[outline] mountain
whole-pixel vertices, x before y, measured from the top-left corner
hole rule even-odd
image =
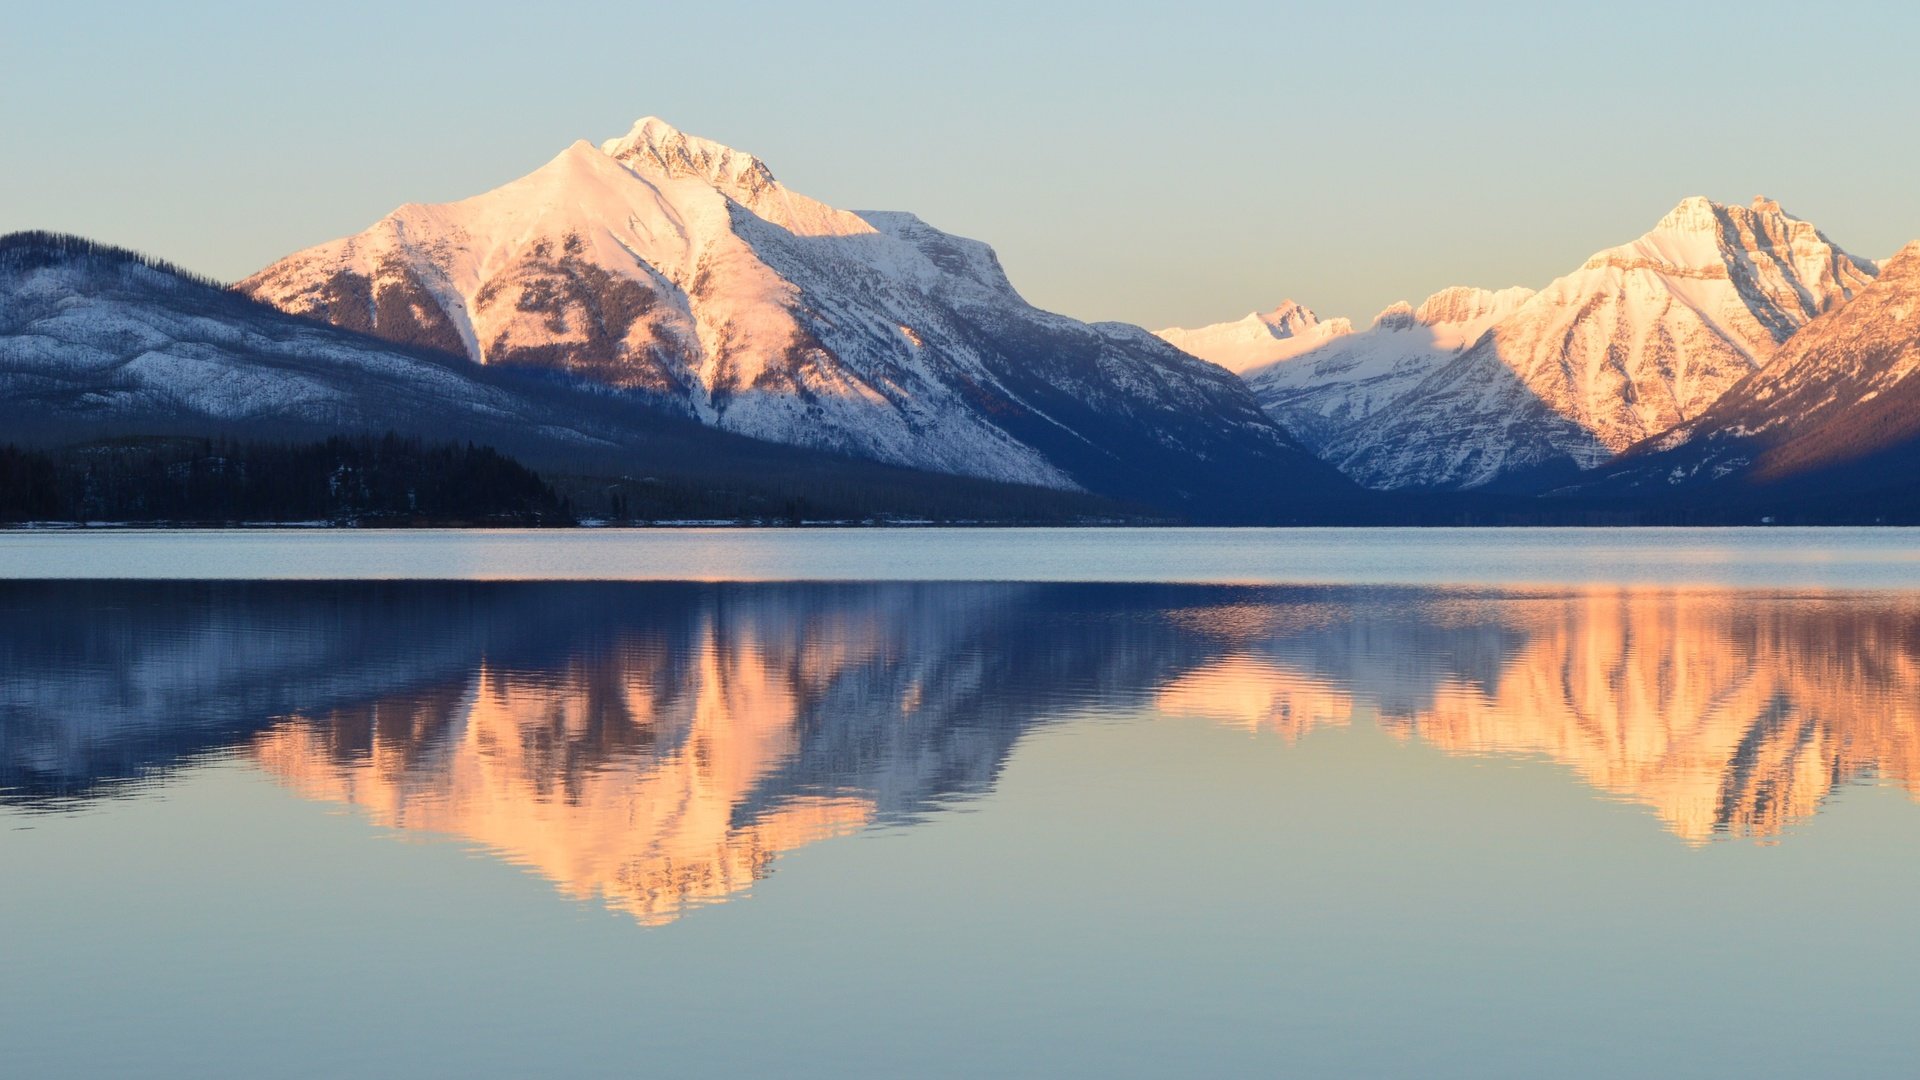
[[[489,444],[552,476],[609,478],[623,485],[619,502],[660,516],[721,517],[820,515],[833,518],[885,513],[914,517],[1040,520],[1120,513],[1114,503],[1075,493],[935,474],[745,438],[542,373],[483,367],[457,355],[397,344],[291,315],[134,252],[53,234],[23,233],[0,237],[0,429],[6,442],[57,448],[127,437],[218,436],[278,443],[387,432]],[[607,485],[597,482],[568,491],[583,512],[606,513]]]
[[[1787,342],[1768,365],[1734,386],[1701,415],[1635,447],[1576,490],[1592,494],[1656,496],[1666,493],[1690,501],[1798,496],[1856,501],[1863,493],[1902,494],[1909,507],[1916,503],[1916,467],[1920,467],[1920,241],[1908,245],[1884,265],[1878,278],[1845,305],[1810,322]],[[1863,513],[1881,507],[1881,498],[1856,503]]]
[[[1313,451],[1336,462],[1345,457],[1359,437],[1355,426],[1381,412],[1533,295],[1520,287],[1496,291],[1456,286],[1431,295],[1416,308],[1402,301],[1382,310],[1366,330],[1355,332],[1346,318],[1320,322],[1286,340],[1297,346],[1236,354],[1215,345],[1231,338],[1225,331],[1244,326],[1247,320],[1189,331],[1169,330],[1158,333],[1172,343],[1191,342],[1214,351],[1195,353],[1219,363],[1221,355],[1253,361],[1237,368],[1267,413]]]
[[[1766,363],[1799,326],[1849,300],[1874,277],[1875,266],[1842,251],[1815,228],[1763,198],[1741,208],[1688,197],[1639,240],[1598,253],[1536,294],[1492,294],[1518,304],[1466,338],[1491,303],[1484,293],[1450,290],[1461,303],[1450,342],[1467,346],[1423,374],[1436,355],[1412,337],[1408,353],[1365,354],[1370,363],[1328,362],[1326,374],[1293,366],[1318,356],[1311,352],[1249,376],[1282,423],[1304,414],[1334,417],[1334,423],[1304,436],[1351,477],[1372,488],[1534,488],[1603,463],[1633,443],[1698,416],[1735,383]]]
[[[1321,321],[1313,310],[1288,299],[1266,313],[1251,313],[1240,320],[1193,329],[1167,328],[1154,333],[1181,350],[1239,374],[1271,365],[1314,349],[1328,341],[1352,333],[1351,321],[1343,318]]]
[[[1596,466],[1637,441],[1698,415],[1737,381],[1756,369],[1803,323],[1849,299],[1873,277],[1874,266],[1842,252],[1811,225],[1786,215],[1776,203],[1757,198],[1751,208],[1729,207],[1696,197],[1684,200],[1641,239],[1594,255],[1579,270],[1555,281],[1489,330],[1481,340],[1415,387],[1366,430],[1340,465],[1368,486],[1468,488],[1517,483]]]
[[[458,350],[483,364],[553,369],[632,393],[728,431],[910,466],[1237,514],[1351,486],[1269,421],[1242,382],[1132,326],[1084,323],[1037,310],[1018,296],[988,246],[941,232],[910,214],[841,211],[787,189],[759,159],[648,118],[599,148],[581,141],[523,179],[458,203],[404,206],[358,235],[296,253],[238,284],[241,291],[286,310],[398,341]]]
[[[211,425],[302,433],[395,428],[482,436],[539,434],[544,441],[585,451],[614,446],[607,434],[523,394],[458,358],[405,349],[288,316],[135,253],[70,237],[27,233],[0,237],[0,403],[11,439],[48,435],[70,442],[86,436],[205,430]]]

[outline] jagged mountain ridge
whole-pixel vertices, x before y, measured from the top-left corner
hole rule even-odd
[[[1698,415],[1736,382],[1765,363],[1798,326],[1854,296],[1873,277],[1875,267],[1838,249],[1810,224],[1788,216],[1771,200],[1756,199],[1750,208],[1727,206],[1694,196],[1683,201],[1652,230],[1632,243],[1597,253],[1574,273],[1557,280],[1489,330],[1486,336],[1402,398],[1380,424],[1368,425],[1341,467],[1371,486],[1473,488],[1598,466],[1633,443]]]
[[[1847,254],[1816,229],[1763,197],[1742,208],[1690,196],[1638,240],[1596,254],[1539,292],[1454,289],[1435,295],[1428,315],[1392,307],[1365,333],[1337,336],[1245,374],[1269,413],[1350,476],[1369,487],[1423,489],[1528,488],[1598,466],[1640,440],[1698,416],[1734,384],[1766,363],[1798,328],[1856,295],[1877,273],[1873,263]],[[1427,342],[1405,336],[1410,314],[1414,323],[1450,328]]]
[[[1638,445],[1575,491],[1598,494],[1727,493],[1793,486],[1834,494],[1907,483],[1920,459],[1920,242],[1913,242],[1887,261],[1877,279],[1846,304],[1812,321],[1787,341],[1769,364],[1734,386],[1697,418]]]
[[[1287,298],[1270,311],[1250,313],[1240,320],[1191,329],[1167,328],[1154,334],[1178,348],[1243,376],[1251,371],[1269,366],[1316,348],[1330,340],[1353,332],[1350,319],[1338,318],[1322,321],[1312,309]]]
[[[1013,289],[989,247],[938,231],[910,214],[841,211],[789,190],[756,158],[648,118],[598,148],[581,141],[529,176],[460,203],[404,206],[363,233],[297,253],[240,282],[239,289],[284,309],[392,339],[460,349],[482,363],[554,368],[642,395],[728,431],[941,471],[1132,496],[1152,489],[1178,503],[1285,499],[1290,493],[1344,491],[1349,486],[1270,421],[1241,382],[1128,325],[1082,323],[1032,308]]]
[[[1382,411],[1531,296],[1531,290],[1516,287],[1497,291],[1455,286],[1431,295],[1417,307],[1401,301],[1381,311],[1367,329],[1356,332],[1345,318],[1315,322],[1288,338],[1285,347],[1233,353],[1223,329],[1242,327],[1248,320],[1194,331],[1162,330],[1160,336],[1217,363],[1230,359],[1242,364],[1222,363],[1243,375],[1266,412],[1315,452],[1336,461],[1344,454],[1344,433]]]

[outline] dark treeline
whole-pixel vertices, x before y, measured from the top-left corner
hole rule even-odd
[[[59,477],[54,460],[48,454],[23,450],[10,445],[0,448],[0,521],[16,522],[70,519],[60,488]]]
[[[714,476],[698,472],[660,469],[657,475],[619,477],[559,476],[553,481],[582,517],[622,524],[692,521],[718,521],[775,524],[907,522],[1060,525],[1108,523],[1140,524],[1156,520],[1144,511],[1080,493],[923,473],[911,489],[882,474],[875,478],[849,469],[849,475]]]
[[[114,245],[100,243],[75,235],[37,230],[10,233],[0,237],[0,268],[27,270],[56,265],[78,256],[118,263],[131,263],[205,287],[225,292],[229,287],[218,279],[188,270],[158,257]]]
[[[118,440],[55,450],[0,449],[0,521],[83,521],[206,523],[265,521],[325,521],[373,524],[562,524],[571,521],[571,509],[540,476],[490,447],[456,443],[426,443],[422,439],[392,435],[331,438],[309,443],[177,438]]]
[[[698,520],[761,523],[928,521],[1054,524],[1146,520],[1138,513],[1089,495],[863,465],[842,470],[795,455],[788,468],[743,471],[722,456],[705,468],[662,461],[648,476],[611,476],[553,472],[550,480],[490,447],[388,434],[293,442],[227,437],[154,437],[111,439],[53,449],[0,446],[0,522],[114,522],[188,524],[315,521],[372,525],[554,525],[586,518],[629,524]]]
[[[1815,492],[1799,488],[1743,487],[1634,499],[1618,497],[1426,492],[1381,492],[1368,506],[1341,510],[1299,523],[1318,525],[1420,526],[1439,527],[1660,527],[1920,525],[1920,485],[1892,485],[1870,492]]]
[[[927,522],[1001,524],[1183,524],[1085,494],[910,472],[905,483],[887,467],[817,468],[796,457],[788,469],[742,470],[722,456],[704,468],[663,465],[650,475],[610,477],[561,471],[543,476],[490,447],[390,435],[335,437],[312,442],[174,437],[115,439],[51,450],[0,446],[0,522],[113,522],[195,524],[313,521],[375,525],[555,525],[583,518],[626,524],[704,520],[765,524]],[[1380,495],[1345,505],[1303,505],[1284,521],[1235,521],[1240,524],[1449,526],[1920,524],[1920,487],[1898,481],[1870,493],[1761,489],[1655,500],[1419,493]]]

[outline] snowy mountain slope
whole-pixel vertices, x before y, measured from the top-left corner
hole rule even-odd
[[[1756,199],[1750,208],[1728,206],[1690,197],[1635,242],[1598,253],[1575,272],[1552,283],[1495,324],[1479,341],[1409,390],[1377,417],[1354,429],[1355,439],[1336,463],[1371,488],[1474,488],[1515,483],[1599,465],[1633,443],[1698,415],[1741,379],[1767,362],[1796,328],[1847,301],[1873,278],[1875,267],[1840,250],[1810,224],[1791,217],[1770,200]]]
[[[1914,483],[1914,466],[1920,466],[1920,242],[1911,243],[1886,263],[1877,279],[1845,305],[1810,322],[1779,349],[1770,363],[1732,388],[1701,415],[1636,446],[1578,488],[1581,492],[1619,495],[1811,485],[1827,492]]]
[[[842,212],[787,189],[758,159],[648,118],[599,147],[578,142],[535,173],[483,195],[443,206],[406,205],[359,235],[297,253],[242,282],[239,288],[278,307],[393,339],[457,347],[482,363],[556,368],[645,396],[728,431],[940,471],[1192,504],[1284,499],[1289,492],[1345,490],[1347,484],[1269,421],[1240,381],[1128,326],[1086,324],[1036,310],[1019,298],[987,246],[945,234],[908,214]]]
[[[1334,339],[1353,333],[1351,322],[1343,318],[1321,321],[1313,310],[1288,298],[1268,312],[1252,312],[1240,320],[1191,329],[1169,328],[1155,331],[1155,335],[1188,353],[1242,375],[1254,369],[1266,367],[1317,348]]]
[[[48,234],[15,234],[0,239],[0,406],[15,437],[41,432],[76,438],[104,430],[238,429],[253,426],[332,432],[398,430],[470,435],[507,434],[589,452],[616,445],[608,435],[515,392],[456,358],[395,349],[371,339],[296,319],[124,251]]]
[[[1090,496],[931,473],[747,438],[668,414],[618,395],[539,372],[483,367],[460,356],[405,347],[288,314],[131,252],[64,236],[28,233],[0,237],[0,441],[59,448],[106,437],[221,436],[282,441],[384,431],[488,444],[559,477],[628,477],[630,499],[670,514],[676,508],[785,516],[789,504],[816,512],[1036,520],[1136,512]]]
[[[1356,426],[1383,410],[1530,297],[1532,291],[1518,287],[1495,291],[1455,286],[1433,294],[1416,308],[1402,301],[1383,310],[1366,330],[1354,332],[1346,319],[1329,320],[1311,327],[1322,334],[1301,333],[1289,339],[1302,347],[1268,351],[1268,358],[1238,369],[1268,414],[1315,452],[1337,462],[1351,452]],[[1217,341],[1219,326],[1193,331],[1161,331],[1168,340]]]

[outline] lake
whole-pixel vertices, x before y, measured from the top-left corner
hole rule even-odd
[[[0,533],[0,1075],[1332,1076],[1911,1075],[1920,937],[1907,929],[1920,879],[1920,540],[1912,530],[768,530],[456,534],[249,531]]]

